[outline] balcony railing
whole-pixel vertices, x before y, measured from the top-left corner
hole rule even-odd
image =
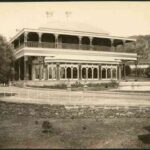
[[[62,43],[57,43],[43,42],[39,43],[41,42],[35,42],[29,41],[27,42],[21,44],[23,45],[19,45],[21,46],[14,48],[17,49],[21,47],[31,47],[46,48],[54,48],[65,49],[69,49],[84,50],[90,50],[97,51],[116,52],[126,52],[121,49],[113,49],[110,47],[106,46],[90,45],[82,44],[78,44]],[[133,53],[133,51],[129,51],[132,53]]]

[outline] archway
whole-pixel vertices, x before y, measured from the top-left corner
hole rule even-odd
[[[78,71],[76,67],[74,67],[73,70],[73,78],[76,79],[77,77],[77,75]]]
[[[107,70],[107,78],[111,78],[111,69],[109,67]]]
[[[82,68],[82,78],[85,79],[86,79],[86,68]]]
[[[99,69],[95,68],[93,70],[93,77],[94,79],[98,78],[98,70]]]
[[[70,79],[71,79],[71,68],[69,66],[67,69],[67,78]]]
[[[65,79],[65,68],[63,67],[61,67],[60,72],[60,78]]]
[[[92,68],[88,68],[88,78],[91,79],[92,77]]]
[[[106,69],[104,67],[102,70],[102,78],[105,79],[106,77]]]

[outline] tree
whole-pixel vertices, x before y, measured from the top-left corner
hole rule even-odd
[[[145,73],[147,77],[150,77],[150,66],[146,68]]]
[[[9,46],[6,40],[3,36],[0,35],[0,83],[8,83],[10,79],[11,81],[13,78],[14,73],[14,69],[13,65],[14,59],[12,47],[10,44]]]

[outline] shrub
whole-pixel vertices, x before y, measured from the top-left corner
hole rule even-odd
[[[48,132],[52,132],[52,126],[50,122],[48,121],[43,121],[42,126],[42,128],[44,133]]]
[[[125,68],[126,75],[129,76],[131,73],[131,69],[129,65],[126,65]]]
[[[146,68],[145,73],[148,78],[150,78],[150,66]]]
[[[77,81],[75,83],[70,86],[74,88],[80,87],[83,87],[84,85]]]

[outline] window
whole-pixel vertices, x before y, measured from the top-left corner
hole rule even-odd
[[[67,78],[70,79],[71,79],[71,68],[69,66],[67,69]]]
[[[61,67],[60,72],[60,78],[63,78],[64,80],[65,76],[65,68],[63,67]]]
[[[113,69],[112,72],[112,78],[116,78],[116,69]]]
[[[93,71],[93,78],[98,78],[98,72],[97,68],[94,68]]]
[[[88,78],[92,78],[92,68],[88,68]]]
[[[86,79],[86,68],[82,68],[82,78]]]
[[[103,79],[106,78],[106,69],[104,67],[102,70],[102,77]]]
[[[111,78],[111,69],[109,67],[107,70],[107,78]]]
[[[49,79],[52,79],[52,69],[53,68],[49,67]]]
[[[77,72],[78,74],[77,68],[74,67],[73,70],[73,78],[77,78]]]

